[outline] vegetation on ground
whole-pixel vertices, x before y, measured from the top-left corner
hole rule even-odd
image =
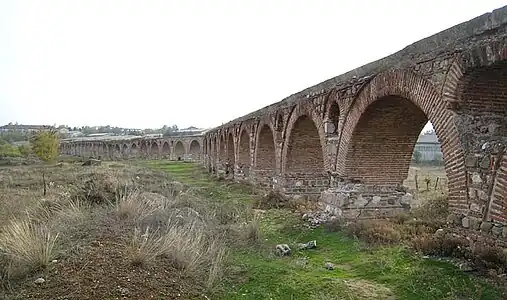
[[[351,226],[337,222],[313,229],[308,227],[294,209],[305,204],[293,202],[286,205],[276,194],[260,191],[248,184],[219,181],[209,177],[198,165],[182,162],[148,161],[133,165],[112,162],[88,167],[70,161],[56,165],[0,168],[0,271],[2,282],[0,298],[11,299],[159,299],[502,299],[502,289],[485,279],[464,273],[448,262],[425,258],[411,250],[410,237],[418,235],[417,231],[435,225],[418,223],[406,216],[401,216],[376,230],[366,224]],[[420,219],[426,214],[438,214],[445,209],[444,201],[419,209]],[[274,252],[276,244],[288,244],[292,250],[291,255],[280,257]],[[47,169],[48,194],[42,197],[40,171]],[[298,244],[317,240],[317,248],[298,250]],[[411,225],[415,232],[404,232]]]

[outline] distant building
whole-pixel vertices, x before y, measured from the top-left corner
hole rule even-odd
[[[182,129],[178,129],[177,131],[174,131],[169,134],[166,134],[166,136],[183,136],[196,135],[200,135],[204,133],[207,129],[198,128],[193,126],[190,127]]]
[[[440,143],[435,133],[420,135],[414,147],[413,160],[417,160],[420,162],[432,162],[439,163],[443,161]]]
[[[38,131],[43,130],[49,130],[54,129],[54,126],[46,125],[27,125],[11,124],[7,124],[9,125],[0,126],[0,132],[14,132],[29,133]]]

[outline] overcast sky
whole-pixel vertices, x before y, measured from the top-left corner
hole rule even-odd
[[[17,122],[27,124],[107,125],[137,128],[154,128],[166,125],[213,127],[277,101],[300,90],[397,51],[414,42],[449,27],[505,5],[505,0],[362,0],[228,0],[131,1],[125,0],[9,0],[0,0],[0,123]]]

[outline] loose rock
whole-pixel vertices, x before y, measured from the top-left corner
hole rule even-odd
[[[289,246],[286,244],[278,244],[276,247],[276,251],[277,255],[282,256],[286,256],[291,254],[291,250]]]
[[[300,250],[304,250],[309,249],[316,248],[316,240],[312,240],[314,241],[310,241],[306,243],[301,243],[298,245],[298,249]]]
[[[34,282],[36,284],[40,285],[44,283],[45,281],[45,279],[41,277],[37,278]]]
[[[333,270],[335,269],[335,265],[334,264],[330,262],[326,262],[324,266],[325,268],[329,270]]]

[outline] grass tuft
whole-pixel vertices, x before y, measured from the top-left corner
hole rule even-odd
[[[53,234],[48,226],[34,222],[34,220],[28,219],[13,219],[8,225],[4,227],[0,235],[0,251],[15,263],[21,267],[25,267],[31,270],[43,268],[51,262],[54,256],[54,252],[55,244],[58,238],[59,234]]]

